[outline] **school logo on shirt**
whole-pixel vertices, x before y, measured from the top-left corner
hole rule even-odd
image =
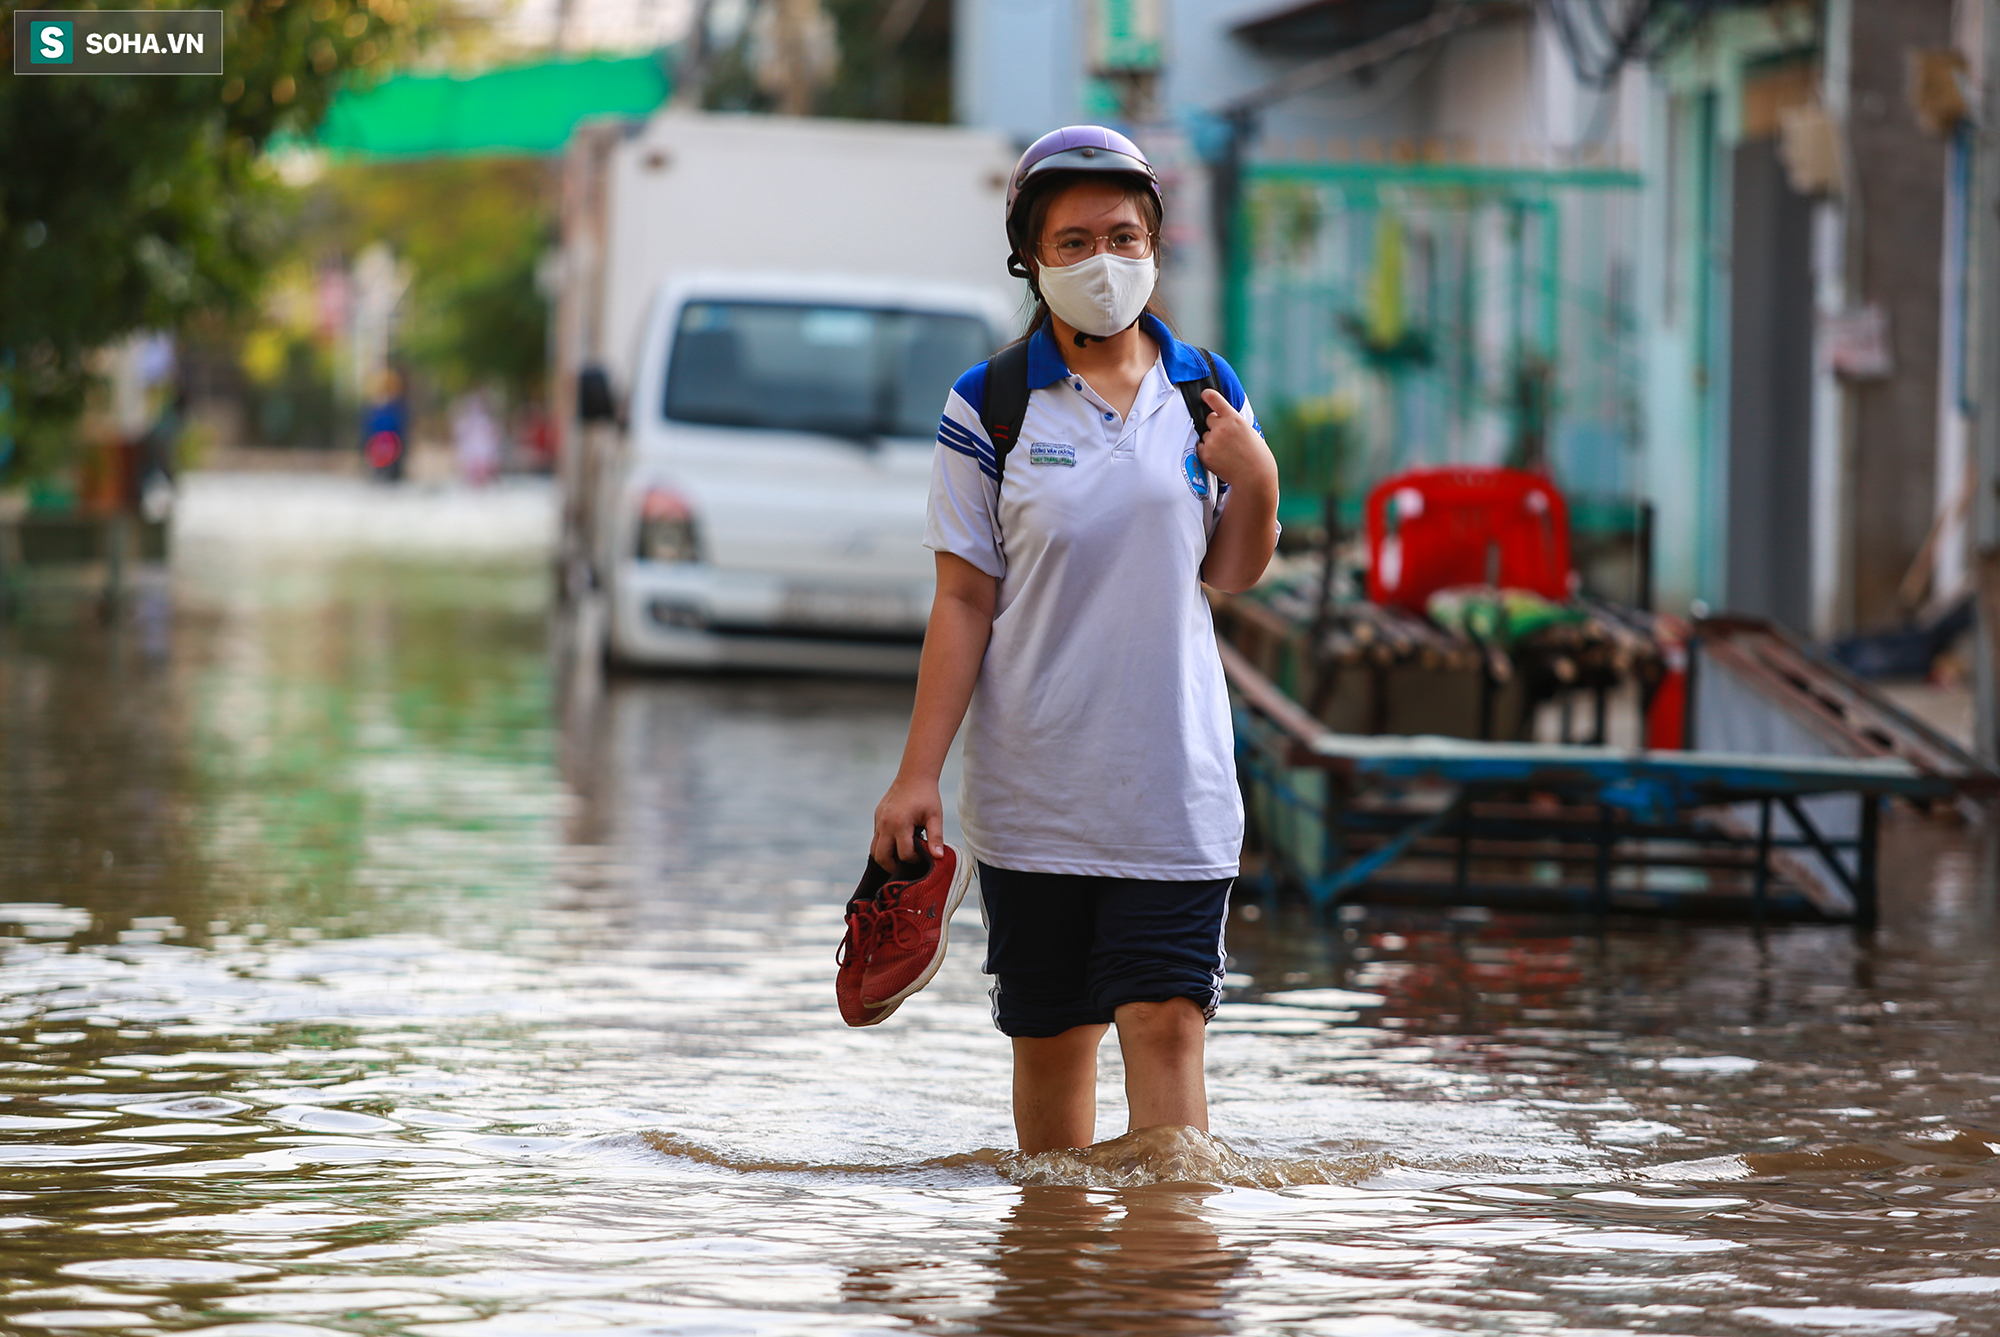
[[[1029,444],[1029,461],[1032,465],[1045,466],[1074,467],[1076,462],[1076,448],[1071,444],[1034,442]]]
[[[1195,446],[1190,446],[1183,455],[1182,466],[1183,472],[1190,489],[1197,498],[1207,499],[1210,491],[1209,475],[1205,466],[1201,461]]]

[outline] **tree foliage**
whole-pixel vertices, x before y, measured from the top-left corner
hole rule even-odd
[[[833,73],[813,98],[815,114],[848,118],[943,122],[951,119],[951,3],[947,0],[820,0],[833,25],[838,52]],[[772,0],[756,0],[743,11],[750,19],[730,34],[706,34],[710,46],[703,73],[703,106],[713,110],[775,111],[778,99],[760,83],[760,62],[769,54],[761,49],[758,15]]]
[[[336,165],[307,190],[294,249],[311,258],[354,252],[374,242],[386,243],[415,273],[397,349],[430,388],[447,395],[490,382],[500,382],[514,404],[540,398],[546,374],[547,304],[537,285],[535,272],[555,233],[553,164],[525,156]]]
[[[820,102],[823,114],[863,119],[884,119],[948,123],[952,114],[952,6],[948,0],[924,0],[901,4],[876,0],[823,0],[839,34],[840,62]]]
[[[279,130],[308,130],[320,120],[342,78],[366,78],[408,52],[426,25],[428,0],[219,0],[224,12],[224,76],[12,76],[0,82],[0,440],[0,478],[47,469],[59,460],[84,400],[86,356],[135,329],[172,327],[195,311],[240,307],[252,295],[263,261],[277,240],[269,224],[272,181],[258,154]],[[11,66],[12,16],[21,0],[0,0],[0,47]]]

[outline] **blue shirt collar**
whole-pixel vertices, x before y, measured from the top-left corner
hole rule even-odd
[[[1045,388],[1068,376],[1068,368],[1053,334],[1051,323],[1045,322],[1031,335],[1028,352],[1027,379],[1029,390]]]
[[[1144,312],[1139,319],[1140,326],[1158,345],[1169,381],[1178,382],[1204,379],[1209,373],[1209,368],[1198,349],[1177,339],[1160,318]],[[1050,325],[1045,322],[1030,338],[1028,353],[1027,379],[1030,390],[1045,388],[1066,377],[1070,372]]]

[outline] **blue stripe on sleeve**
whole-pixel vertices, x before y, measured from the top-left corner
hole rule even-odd
[[[996,470],[973,452],[948,442],[941,442],[947,448],[974,459],[980,471],[989,479],[997,483],[999,476]]]
[[[937,440],[939,444],[973,460],[986,477],[997,482],[999,477],[990,448],[977,436],[947,416],[941,419]]]
[[[998,463],[991,447],[983,438],[947,416],[941,419],[939,429],[939,441],[965,453],[969,453],[988,464]]]

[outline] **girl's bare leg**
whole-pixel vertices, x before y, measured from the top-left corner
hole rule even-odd
[[[1167,1124],[1184,1125],[1208,1131],[1204,1071],[1204,1019],[1200,1008],[1190,998],[1176,998],[1161,1002],[1137,1002],[1121,1005],[1114,1011],[1125,1068],[1130,1130]]]
[[[1094,1139],[1097,1049],[1108,1028],[1098,1024],[1075,1027],[1051,1038],[1013,1038],[1014,1061],[1013,1102],[1018,1144],[1024,1153],[1089,1146]]]

